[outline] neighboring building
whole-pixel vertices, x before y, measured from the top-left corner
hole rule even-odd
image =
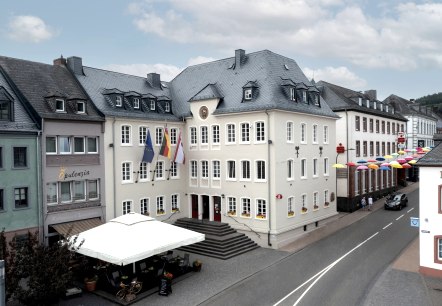
[[[393,107],[377,100],[375,89],[364,93],[352,90],[322,81],[317,83],[323,98],[340,118],[336,125],[336,146],[341,144],[346,148],[344,154],[337,154],[335,162],[343,164],[350,162],[366,161],[389,155],[398,151],[397,136],[399,132],[405,132],[406,118],[396,112]],[[398,174],[397,168],[391,171],[371,170],[359,170],[355,167],[350,166],[342,169],[336,169],[337,177],[338,210],[351,212],[360,208],[359,204],[362,197],[370,195],[377,198],[396,189],[398,182],[404,183],[405,175],[403,171]]]
[[[428,276],[442,278],[442,184],[442,145],[438,145],[419,160],[416,164],[419,168],[420,176],[419,205],[419,218],[420,228],[419,234],[420,256],[420,273]]]
[[[40,165],[40,144],[38,136],[40,131],[34,114],[27,104],[17,92],[0,65],[0,231],[5,229],[5,236],[9,240],[16,235],[19,239],[26,236],[28,231],[33,232],[41,231],[43,227],[43,220],[40,196],[41,189]]]
[[[42,126],[41,143],[42,158],[35,163],[41,163],[41,183],[34,188],[40,188],[43,201],[42,209],[45,241],[50,243],[58,239],[59,234],[66,234],[70,227],[74,227],[73,231],[80,231],[98,224],[105,219],[104,164],[102,159],[103,145],[104,120],[66,67],[65,59],[61,58],[54,61],[54,65],[50,65],[5,57],[0,57],[0,65],[4,73],[17,93],[31,106],[36,115],[38,124]]]
[[[338,118],[320,96],[317,88],[308,81],[295,61],[267,50],[246,54],[244,50],[236,50],[234,57],[188,67],[170,83],[175,115],[185,118],[186,157],[188,170],[186,184],[188,208],[186,212],[189,217],[229,223],[232,227],[245,232],[260,245],[277,248],[294,240],[297,236],[336,214],[335,175],[330,166],[334,159],[335,145],[335,122]]]
[[[186,205],[187,168],[183,165],[172,161],[176,149],[179,136],[183,129],[185,122],[180,118],[174,115],[176,104],[171,100],[168,83],[160,81],[160,75],[153,73],[148,74],[145,78],[83,66],[81,57],[69,57],[67,60],[69,68],[84,88],[91,99],[105,116],[104,161],[106,168],[106,218],[111,219],[132,211],[152,216],[160,220],[171,219],[188,216]],[[151,163],[143,162],[142,158],[148,131],[150,132],[155,156]],[[167,128],[171,144],[171,159],[159,155],[165,129]],[[185,132],[182,137],[187,137]]]
[[[408,120],[406,130],[406,148],[410,149],[414,149],[418,147],[427,147],[434,146],[434,136],[436,133],[437,118],[433,114],[430,107],[425,107],[392,94],[383,101],[384,103],[392,105],[395,108],[396,112],[401,114]]]

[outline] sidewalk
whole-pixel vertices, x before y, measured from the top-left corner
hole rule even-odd
[[[322,223],[320,227],[299,237],[296,241],[279,250],[260,248],[227,260],[216,259],[195,254],[191,254],[192,259],[200,259],[203,263],[202,272],[196,273],[183,281],[173,284],[173,294],[167,297],[160,296],[155,293],[132,305],[197,305],[206,301],[214,295],[274,264],[295,252],[363,218],[372,212],[383,208],[385,199],[381,198],[373,204],[373,211],[363,211],[359,210],[352,213],[341,213],[327,222]],[[418,272],[419,262],[419,241],[417,237],[403,252],[382,274],[368,293],[362,306],[400,305],[442,305],[442,282],[422,277]],[[83,305],[117,305],[109,301],[90,293],[84,292],[82,297],[60,302],[60,305],[72,306]],[[419,183],[411,183],[406,187],[401,189],[402,192],[411,192],[419,187]]]

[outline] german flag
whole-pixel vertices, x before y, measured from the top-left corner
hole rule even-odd
[[[171,144],[170,145],[170,140],[167,127],[165,130],[163,134],[163,138],[162,143],[159,154],[170,159],[171,157],[171,152],[170,148]]]

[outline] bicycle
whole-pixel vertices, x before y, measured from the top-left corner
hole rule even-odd
[[[121,289],[116,293],[116,297],[120,300],[124,300],[123,299],[130,294],[136,295],[137,294],[141,291],[142,287],[142,282],[140,282],[135,279],[128,285],[122,282],[120,282],[120,285]]]

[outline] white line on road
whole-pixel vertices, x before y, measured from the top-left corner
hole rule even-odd
[[[384,227],[383,228],[384,230],[393,224],[391,223],[390,223]]]
[[[396,221],[397,221],[403,217],[404,217],[404,214],[402,215],[397,218],[396,217]]]
[[[304,292],[298,299],[295,303],[294,306],[296,306],[301,300],[308,292],[319,280],[323,276],[333,267],[343,259],[349,255],[354,251],[360,247],[374,237],[380,233],[378,232],[377,232],[371,236],[346,253],[331,264],[316,274],[308,280],[299,286],[276,303],[275,302],[274,306],[277,306],[291,295],[296,292],[312,280],[317,277],[317,278]]]
[[[414,207],[412,208],[411,209],[406,212],[409,213],[414,210]]]

